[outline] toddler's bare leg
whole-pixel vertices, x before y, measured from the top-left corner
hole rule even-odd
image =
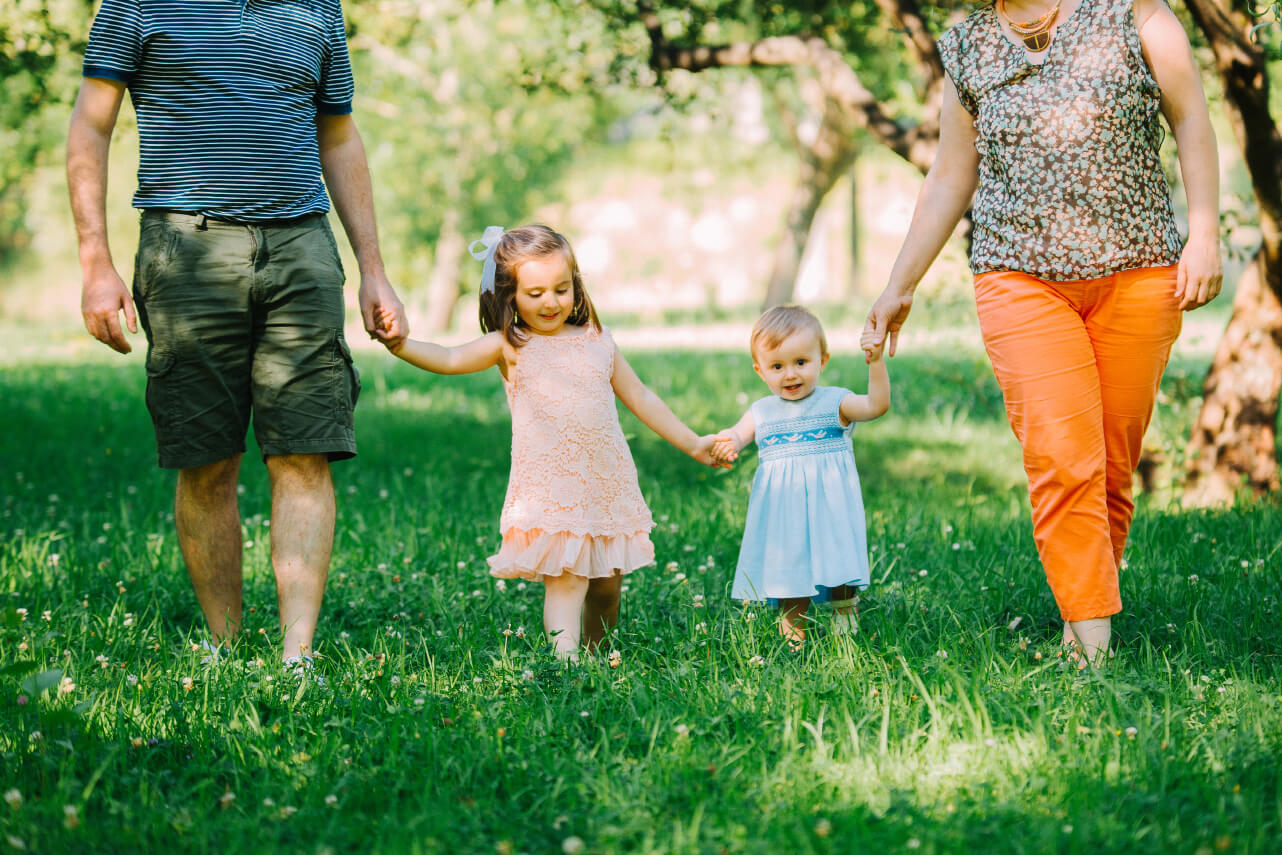
[[[847,634],[852,635],[858,632],[857,613],[857,589],[851,586],[842,585],[832,589],[831,593],[832,599],[831,603],[833,612],[832,631],[838,634]]]
[[[788,640],[790,646],[799,647],[805,640],[806,634],[804,626],[804,617],[810,603],[810,597],[782,599],[779,602],[779,630],[781,635]]]
[[[622,576],[617,571],[611,576],[590,579],[588,586],[583,616],[583,646],[591,652],[597,647],[618,622]]]
[[[589,583],[587,579],[564,571],[559,577],[544,577],[545,594],[544,615],[544,628],[558,657],[564,659],[577,660],[582,630],[584,603]]]

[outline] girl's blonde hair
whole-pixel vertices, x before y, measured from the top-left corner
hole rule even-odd
[[[816,316],[803,307],[793,304],[784,304],[768,309],[758,320],[752,329],[750,341],[750,351],[755,358],[759,347],[776,348],[787,338],[798,331],[807,330],[815,335],[819,343],[822,357],[828,355],[828,345],[822,325]]]
[[[521,347],[528,339],[528,333],[519,329],[520,319],[516,309],[517,272],[521,264],[529,260],[543,258],[556,252],[563,253],[572,278],[574,302],[568,323],[579,325],[591,324],[599,332],[602,328],[594,307],[585,289],[573,250],[565,237],[547,226],[535,224],[523,226],[506,231],[494,248],[495,273],[493,290],[481,293],[479,303],[479,322],[483,332],[499,330],[513,347]]]

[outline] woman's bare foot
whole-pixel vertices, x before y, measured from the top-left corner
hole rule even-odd
[[[1063,633],[1063,643],[1068,652],[1068,661],[1080,671],[1089,668],[1102,669],[1113,655],[1110,649],[1111,633],[1111,617],[1065,622]]]

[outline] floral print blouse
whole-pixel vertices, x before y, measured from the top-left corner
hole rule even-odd
[[[1057,29],[1041,64],[1030,63],[1024,51],[1003,33],[992,5],[977,11],[945,33],[938,45],[945,68],[963,105],[974,117],[980,158],[978,187],[973,206],[972,273],[1010,269],[1053,281],[1099,278],[1127,269],[1176,263],[1182,245],[1158,153],[1163,134],[1159,116],[1160,90],[1143,58],[1131,0],[1081,0],[1079,7]]]

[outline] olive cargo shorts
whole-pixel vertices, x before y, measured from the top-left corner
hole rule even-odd
[[[356,455],[352,413],[360,390],[359,378],[344,336],[344,277],[334,237],[324,214],[269,224],[233,224],[193,214],[144,210],[134,274],[134,297],[148,341],[146,402],[153,422],[161,467],[179,469],[203,466],[243,453],[250,419],[263,455],[322,453],[334,461]]]

